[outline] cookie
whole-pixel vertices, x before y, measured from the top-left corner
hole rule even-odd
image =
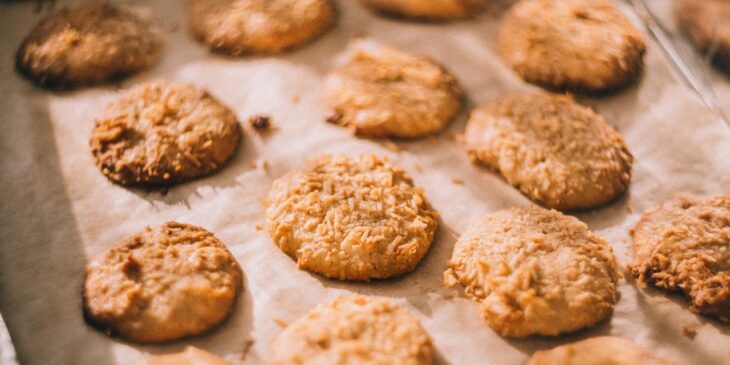
[[[592,326],[609,316],[617,299],[617,282],[621,276],[612,249],[604,240],[590,232],[585,224],[575,218],[556,211],[536,207],[505,209],[486,216],[472,224],[457,241],[444,278],[446,286],[462,285],[465,289],[465,294],[478,303],[483,316],[489,325],[502,336],[522,338],[532,335],[554,336],[575,331]]]
[[[674,365],[674,363],[658,356],[631,341],[618,337],[603,336],[588,339],[556,347],[550,350],[538,351],[532,355],[525,365],[603,365],[610,364],[633,365]]]
[[[362,3],[376,11],[391,15],[415,19],[439,21],[464,18],[472,16],[479,12],[486,2],[486,0],[441,0],[433,1],[411,0],[361,0]]]
[[[271,365],[281,365],[296,364],[304,365],[315,364],[382,364],[427,365],[433,364],[434,348],[429,336],[421,326],[417,318],[404,309],[393,304],[385,299],[356,295],[340,297],[329,303],[319,306],[302,318],[290,325],[277,337],[272,346]]]
[[[598,94],[609,92],[627,85],[636,79],[643,67],[643,58],[646,48],[644,39],[619,10],[608,0],[522,0],[510,8],[499,26],[498,37],[501,55],[505,62],[526,81],[546,88]]]
[[[297,261],[298,268],[321,274],[327,277],[342,280],[361,280],[380,279],[397,276],[413,270],[429,249],[437,227],[437,214],[427,202],[422,189],[415,187],[411,178],[405,171],[385,158],[374,155],[362,155],[358,157],[338,156],[321,156],[310,161],[306,166],[275,181],[265,201],[266,230],[282,251]]]
[[[41,21],[23,41],[16,55],[16,69],[39,85],[54,88],[67,88],[102,83],[122,77],[147,68],[157,62],[162,53],[163,43],[152,28],[149,21],[128,10],[103,2],[92,2],[74,9],[65,9]]]
[[[676,16],[679,26],[689,37],[692,42],[699,51],[710,56],[717,65],[730,73],[730,2],[723,0],[678,0],[676,11]]]
[[[90,138],[90,149],[96,164],[104,174],[114,182],[124,185],[170,185],[212,173],[222,167],[233,155],[241,137],[240,127],[235,115],[206,91],[189,84],[158,81],[143,84],[128,91],[117,100],[108,104],[102,117],[97,119]]]
[[[721,195],[713,197],[705,198],[678,196],[644,213],[632,232],[635,260],[631,267],[632,272],[641,285],[647,283],[666,291],[683,293],[690,302],[690,311],[716,318],[724,322],[730,322],[730,196]]]
[[[152,356],[137,365],[230,365],[229,362],[218,356],[192,346],[188,346],[183,352],[178,353]]]
[[[278,53],[307,43],[325,31],[334,22],[335,16],[334,9],[329,0],[188,0],[187,13],[189,28],[194,37],[206,45],[212,50],[232,55],[240,55],[246,53]]]
[[[633,158],[622,136],[597,113],[576,103],[568,96],[523,93],[510,95],[475,109],[471,114],[465,130],[465,140],[467,151],[472,160],[481,163],[502,174],[507,181],[519,189],[531,199],[548,207],[561,210],[585,209],[605,204],[624,192],[629,185]]]
[[[327,121],[352,128],[357,135],[369,137],[392,137],[411,138],[420,137],[440,131],[460,110],[462,102],[462,92],[454,76],[429,58],[400,51],[366,39],[360,39],[350,43],[347,50],[340,58],[338,64],[328,75],[325,82],[325,90],[327,103],[332,110],[332,115]]]
[[[156,343],[204,333],[222,322],[231,312],[237,296],[242,290],[242,272],[235,259],[223,243],[210,232],[200,227],[174,222],[169,222],[153,228],[148,227],[142,232],[128,238],[88,264],[83,289],[83,306],[85,317],[91,324],[129,340],[142,343]]]

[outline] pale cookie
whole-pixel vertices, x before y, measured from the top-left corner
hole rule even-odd
[[[209,174],[223,166],[233,155],[242,136],[236,116],[207,92],[192,85],[167,82],[151,82],[136,87],[128,91],[121,97],[108,105],[102,117],[97,119],[90,140],[91,153],[102,173],[115,182],[124,185],[169,185]]]
[[[161,226],[150,228],[125,240],[88,264],[83,289],[83,305],[85,317],[94,325],[126,339],[142,343],[156,343],[204,333],[221,323],[231,312],[237,296],[242,290],[242,272],[235,259],[223,243],[210,232],[200,227],[174,222],[167,222]]]
[[[679,25],[700,52],[707,54],[721,67],[730,73],[730,1],[724,0],[680,0],[677,5],[676,16]]]
[[[647,48],[643,38],[611,1],[603,0],[522,0],[511,8],[501,22],[498,33],[500,51],[504,61],[525,80],[547,88],[593,93],[604,93],[624,86],[635,80],[643,67],[643,57]]]
[[[322,364],[337,365],[387,365],[391,364],[408,365],[432,365],[435,350],[429,336],[421,326],[417,318],[404,309],[397,306],[386,299],[356,295],[340,297],[330,303],[321,305],[286,328],[273,343],[272,348],[271,365],[287,365],[291,364],[308,365]]]
[[[329,0],[188,0],[187,7],[189,28],[194,36],[213,50],[233,55],[239,55],[245,53],[275,53],[303,45],[322,33],[332,24],[335,18],[334,8]]]
[[[484,6],[487,0],[429,0],[425,1],[421,0],[360,0],[363,4],[377,11],[387,14],[410,18],[426,20],[434,20],[438,21],[445,20],[466,18],[475,15]]]
[[[326,99],[334,114],[327,121],[350,127],[356,134],[369,137],[396,137],[409,138],[420,137],[440,131],[460,110],[462,102],[462,92],[454,76],[427,57],[403,52],[383,45],[371,40],[360,39],[350,43],[349,47],[341,57],[337,65],[327,76],[325,84]]]
[[[137,365],[230,365],[229,362],[218,356],[192,346],[188,346],[183,352],[171,354],[159,355],[151,356],[143,362],[142,362]]]
[[[662,358],[629,340],[617,337],[602,336],[588,339],[556,347],[552,349],[535,352],[525,365],[675,365],[670,361]]]
[[[93,2],[71,10],[65,9],[41,21],[23,41],[16,54],[16,68],[39,85],[55,88],[62,88],[101,83],[115,79],[149,67],[161,57],[162,42],[151,28],[150,23],[132,12],[103,2]]]
[[[296,260],[299,268],[312,271],[339,280],[365,280],[386,278],[401,275],[414,269],[429,249],[437,227],[437,214],[426,201],[422,189],[414,187],[412,180],[404,170],[386,159],[375,155],[362,155],[356,158],[344,156],[322,156],[310,161],[306,166],[275,181],[265,201],[266,230],[282,251]]]
[[[590,232],[585,224],[574,217],[536,207],[506,209],[486,216],[471,225],[456,243],[444,279],[447,286],[461,284],[465,289],[465,294],[479,304],[483,317],[494,330],[504,336],[522,338],[532,335],[554,336],[575,331],[592,326],[610,315],[617,298],[617,282],[621,276],[612,249],[604,240]]]
[[[630,183],[633,158],[622,136],[597,113],[574,102],[569,96],[524,93],[507,96],[472,111],[465,132],[466,149],[471,158],[502,174],[507,181],[519,189],[531,199],[551,208],[563,210],[591,208],[607,203],[625,191]]]
[[[730,196],[721,195],[709,198],[678,196],[644,213],[632,232],[636,260],[630,268],[641,284],[648,283],[669,292],[680,292],[687,296],[690,302],[690,310],[718,319],[724,322],[730,322]]]

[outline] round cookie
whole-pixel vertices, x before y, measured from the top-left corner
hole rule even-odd
[[[471,158],[501,173],[508,182],[518,188],[531,199],[551,208],[565,210],[590,208],[607,203],[625,191],[630,181],[633,158],[622,136],[597,113],[576,103],[568,96],[523,93],[507,96],[472,111],[465,132],[466,149]]]
[[[277,337],[272,346],[271,365],[281,365],[296,364],[304,365],[315,364],[382,364],[427,365],[433,364],[434,348],[429,336],[421,326],[417,318],[404,309],[397,306],[385,299],[357,295],[339,297],[330,303],[319,306],[302,318],[290,325]]]
[[[637,225],[632,231],[635,260],[631,266],[632,274],[638,278],[639,283],[649,283],[668,292],[680,292],[687,296],[690,302],[690,310],[718,319],[724,322],[730,322],[730,196],[722,195],[708,198],[678,196],[643,214]]]
[[[162,47],[162,42],[151,28],[150,23],[132,12],[104,2],[92,2],[71,10],[65,9],[41,21],[23,41],[16,55],[16,68],[39,85],[55,88],[63,88],[102,83],[148,68],[160,58]]]
[[[467,296],[479,303],[483,317],[494,330],[503,336],[522,338],[532,335],[554,336],[592,326],[610,315],[617,298],[617,282],[621,275],[611,248],[604,240],[590,232],[585,224],[573,217],[564,215],[559,212],[535,207],[502,210],[484,217],[471,225],[456,243],[444,277],[446,286],[463,285]]]
[[[730,73],[730,1],[724,0],[679,0],[676,10],[676,16],[678,24],[689,37],[699,51],[703,53],[710,53],[713,60]]]
[[[631,83],[640,73],[646,48],[643,38],[618,9],[608,0],[522,0],[509,10],[500,24],[498,35],[501,54],[506,63],[526,81],[548,88],[598,94],[611,91]]]
[[[230,365],[229,362],[218,356],[192,346],[189,346],[182,352],[172,354],[158,355],[152,356],[137,365]]]
[[[333,7],[329,0],[188,0],[187,7],[189,28],[194,36],[214,51],[235,55],[246,53],[278,53],[307,43],[322,33],[334,22],[335,16]]]
[[[89,263],[83,288],[83,303],[84,315],[91,324],[127,339],[142,343],[156,343],[204,333],[222,322],[231,312],[236,298],[242,290],[242,273],[239,265],[223,243],[210,232],[200,227],[174,222],[169,222],[153,228],[148,227],[142,232],[126,239]]]
[[[617,337],[603,336],[588,339],[556,347],[550,350],[536,351],[524,365],[604,365],[609,364],[632,365],[674,365],[674,363],[658,356],[631,341]]]
[[[344,156],[322,156],[312,160],[305,166],[275,181],[265,201],[266,230],[282,251],[296,260],[299,268],[312,271],[328,277],[343,280],[365,280],[386,278],[400,275],[413,270],[429,249],[437,227],[437,214],[426,201],[422,189],[414,187],[413,182],[406,172],[386,159],[375,155],[362,155],[355,158]]]
[[[407,53],[388,47],[371,40],[359,39],[351,43],[345,53],[341,56],[337,66],[328,75],[325,82],[326,101],[332,110],[332,115],[327,121],[350,127],[356,134],[369,137],[391,137],[412,138],[424,136],[441,130],[460,110],[462,102],[462,93],[455,77],[443,68],[426,57]]]
[[[475,14],[484,6],[487,0],[432,0],[428,1],[418,0],[361,0],[362,3],[374,10],[387,14],[423,20],[433,20],[438,21],[445,20],[466,18]]]
[[[233,155],[242,136],[236,116],[207,92],[192,85],[158,81],[143,84],[128,91],[117,100],[108,104],[102,117],[97,119],[90,138],[90,149],[97,165],[103,174],[115,182],[124,185],[169,185],[209,174],[223,166]]]

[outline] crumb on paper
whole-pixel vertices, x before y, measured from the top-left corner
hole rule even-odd
[[[693,338],[695,337],[697,333],[697,329],[695,327],[691,326],[683,326],[682,331],[683,335],[689,338]]]
[[[256,341],[252,340],[246,340],[244,343],[242,350],[240,353],[240,360],[244,362],[250,350]]]
[[[256,231],[263,231],[263,227],[260,225],[256,225],[255,227]]]
[[[382,144],[384,147],[392,152],[397,153],[399,153],[403,150],[397,144],[390,140],[384,140]]]
[[[251,167],[254,169],[259,170],[265,174],[269,171],[269,162],[266,160],[260,159],[262,160],[256,160],[251,163]]]
[[[293,96],[291,100],[292,100],[293,103],[297,103],[299,102],[301,97],[298,95],[294,95],[296,96]]]
[[[422,166],[420,164],[416,163],[415,164],[414,162],[413,167],[417,172],[422,172],[423,170]]]
[[[633,214],[633,209],[629,201],[626,206],[626,210],[629,214]]]
[[[276,323],[278,325],[283,328],[285,328],[288,326],[288,322],[283,319],[276,317],[272,317],[272,321]]]
[[[325,119],[327,123],[336,124],[338,123],[343,116],[343,115],[340,111],[333,110]]]
[[[464,180],[460,178],[452,178],[451,180],[453,184],[458,185],[462,185],[464,184]]]
[[[248,120],[249,125],[257,131],[267,131],[271,129],[271,117],[267,115],[253,115]]]

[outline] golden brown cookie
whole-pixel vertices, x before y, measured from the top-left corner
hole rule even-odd
[[[189,27],[193,35],[212,50],[238,56],[244,53],[278,53],[307,43],[322,33],[334,22],[335,16],[333,7],[329,0],[188,0],[187,7]]]
[[[724,0],[678,0],[676,10],[676,16],[679,25],[700,52],[707,54],[721,67],[730,73],[730,1]]]
[[[393,277],[413,270],[429,249],[437,226],[437,214],[426,201],[422,189],[415,187],[412,180],[404,170],[387,159],[373,155],[363,155],[353,158],[346,156],[322,156],[312,160],[305,166],[275,181],[265,201],[266,230],[281,250],[296,260],[299,268],[312,271],[339,280],[366,280]]]
[[[604,93],[624,86],[636,79],[643,67],[643,58],[646,48],[643,38],[624,16],[609,0],[521,0],[509,10],[500,24],[498,35],[501,54],[506,63],[525,80],[547,88],[592,93]]]
[[[670,361],[659,357],[631,341],[618,337],[603,336],[588,339],[556,347],[552,349],[535,352],[525,365],[675,365]]]
[[[105,2],[92,2],[74,9],[64,9],[40,22],[23,41],[16,54],[16,68],[39,85],[55,88],[62,88],[103,83],[148,68],[160,58],[162,47],[162,42],[151,28],[149,21],[128,10],[114,6]]]
[[[362,3],[374,10],[387,14],[404,17],[425,20],[434,20],[438,21],[464,18],[475,15],[485,4],[488,0],[430,0],[426,1],[420,0],[361,0]]]
[[[454,76],[428,58],[400,51],[366,39],[360,39],[350,43],[349,47],[341,57],[337,65],[326,78],[325,89],[327,102],[332,110],[332,115],[327,121],[350,127],[356,134],[369,137],[394,137],[411,138],[424,136],[441,130],[457,113],[461,107],[462,92]]]
[[[471,158],[501,173],[508,182],[518,188],[531,199],[551,208],[563,210],[591,208],[608,202],[624,192],[630,181],[633,158],[622,136],[597,113],[576,103],[568,96],[544,94],[523,93],[510,95],[487,104],[472,111],[465,132],[466,149]]]
[[[188,346],[183,352],[171,354],[159,355],[151,356],[143,362],[137,365],[230,365],[229,362],[218,356],[192,346]]]
[[[604,240],[590,232],[585,224],[574,217],[536,207],[505,209],[486,216],[471,225],[456,243],[444,277],[446,286],[463,285],[467,296],[477,302],[484,318],[495,331],[504,336],[521,338],[533,335],[554,336],[592,326],[610,315],[617,299],[616,290],[620,274],[612,249]]]
[[[272,345],[271,365],[281,365],[298,364],[302,365],[327,364],[379,364],[428,365],[433,364],[434,348],[429,336],[421,326],[417,318],[404,309],[393,304],[387,299],[356,295],[340,297],[330,303],[321,305],[302,318],[287,327],[278,337]]]
[[[718,319],[724,322],[730,322],[730,196],[720,195],[715,197],[705,198],[678,196],[644,213],[632,232],[635,260],[631,268],[634,275],[639,279],[639,283],[648,283],[669,292],[680,292],[687,296],[690,302],[690,310]]]
[[[89,263],[83,288],[83,304],[85,317],[92,324],[126,339],[142,343],[156,343],[204,333],[222,322],[231,312],[236,298],[242,290],[242,272],[237,262],[224,244],[210,232],[200,227],[174,222],[169,222],[153,228],[148,227],[142,232],[126,239]]]
[[[158,81],[143,84],[135,87],[107,106],[103,116],[97,119],[90,140],[91,153],[102,173],[115,182],[124,185],[169,185],[209,174],[223,166],[233,155],[242,136],[236,116],[206,91],[187,84]]]

